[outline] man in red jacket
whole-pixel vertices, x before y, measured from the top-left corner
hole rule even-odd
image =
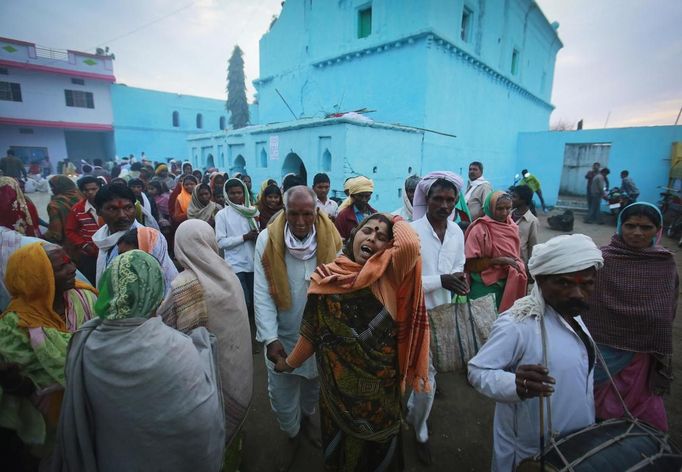
[[[341,205],[335,221],[336,228],[344,241],[348,239],[352,230],[365,218],[370,215],[377,212],[369,204],[374,188],[373,181],[363,176],[359,176],[354,178],[348,179],[344,187],[348,189],[348,197]]]
[[[78,180],[78,189],[86,197],[72,207],[66,221],[65,232],[71,256],[76,263],[77,267],[94,286],[96,277],[96,262],[99,250],[92,240],[92,236],[100,227],[99,220],[94,203],[95,197],[101,186],[101,180],[93,176],[85,176]]]

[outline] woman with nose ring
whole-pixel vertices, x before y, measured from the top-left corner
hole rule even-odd
[[[474,299],[479,298],[491,293],[495,294],[498,313],[502,313],[511,307],[516,300],[525,296],[527,288],[527,278],[524,264],[520,256],[520,243],[518,227],[511,218],[512,196],[500,190],[487,195],[484,206],[484,216],[477,219],[467,228],[465,235],[465,251],[466,261],[465,270],[471,278],[469,298]]]
[[[401,398],[407,384],[417,391],[428,390],[429,337],[427,316],[421,282],[420,242],[417,235],[407,222],[396,216],[377,213],[366,218],[352,231],[341,255],[333,263],[320,265],[312,276],[298,342],[288,357],[280,359],[275,369],[279,371],[290,371],[315,353],[319,372],[321,392],[320,404],[325,470],[363,471],[368,470],[403,470],[402,444],[400,440]]]

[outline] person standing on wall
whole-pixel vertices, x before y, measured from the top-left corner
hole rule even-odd
[[[469,179],[465,198],[471,217],[471,222],[484,215],[483,205],[487,197],[492,191],[492,185],[483,176],[483,163],[475,161],[470,164],[468,173]]]
[[[543,212],[547,212],[547,208],[544,201],[542,193],[540,181],[526,169],[523,169],[521,173],[523,178],[521,180],[518,185],[520,186],[524,185],[529,187],[538,197],[540,201]]]

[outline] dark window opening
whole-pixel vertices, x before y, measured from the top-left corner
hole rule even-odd
[[[196,116],[196,128],[201,129],[203,128],[203,117],[201,113],[198,113]]]
[[[4,82],[0,82],[0,100],[22,102],[21,87],[19,83]]]
[[[470,38],[471,26],[473,18],[473,14],[471,9],[464,7],[462,12],[461,25],[460,35],[461,39],[465,42],[469,42]]]
[[[73,107],[87,108],[94,109],[94,99],[93,94],[89,92],[70,90],[65,90],[65,94],[66,106]]]
[[[0,68],[0,75],[9,75],[8,69],[6,68]]]
[[[71,83],[77,85],[85,85],[85,83],[83,79],[75,78],[71,78]]]
[[[358,10],[358,38],[364,38],[370,36],[372,32],[372,9],[371,5]]]
[[[512,53],[511,70],[512,75],[517,75],[518,71],[519,58],[520,52],[516,49],[514,49]]]
[[[20,128],[19,131],[20,134],[34,134],[34,130],[30,128]]]
[[[175,127],[179,127],[179,113],[178,111],[174,111],[172,115],[172,126]]]
[[[226,118],[223,116],[221,116],[219,120],[219,129],[221,130],[225,130],[226,126]]]

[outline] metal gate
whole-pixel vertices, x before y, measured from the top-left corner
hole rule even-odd
[[[585,196],[586,188],[585,174],[592,168],[593,163],[599,162],[602,168],[607,167],[611,144],[609,143],[587,143],[583,144],[565,144],[564,162],[559,191],[559,195],[581,196]]]

